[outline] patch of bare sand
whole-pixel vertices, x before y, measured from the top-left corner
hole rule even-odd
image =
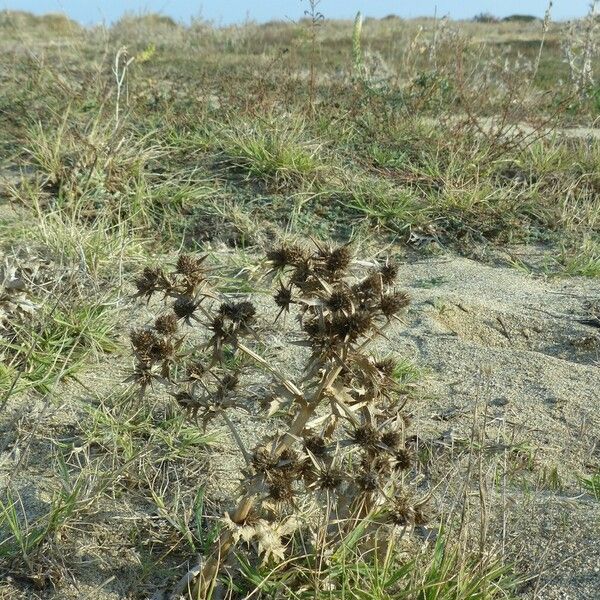
[[[522,545],[521,554],[534,570],[544,569],[540,579],[529,587],[543,598],[593,598],[600,588],[600,503],[581,490],[577,477],[600,466],[600,328],[585,324],[588,304],[600,301],[600,281],[580,278],[544,280],[512,269],[487,266],[465,258],[447,257],[402,265],[400,280],[406,282],[414,299],[405,329],[400,329],[390,337],[392,349],[415,357],[416,362],[430,368],[434,399],[420,405],[414,431],[425,431],[450,445],[458,445],[469,437],[475,403],[488,405],[487,438],[491,452],[521,445],[532,467],[544,481],[532,487],[509,481],[503,493],[490,491],[491,512],[508,520],[503,538]]]

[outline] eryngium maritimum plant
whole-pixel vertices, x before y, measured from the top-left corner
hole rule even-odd
[[[294,383],[247,345],[245,339],[257,339],[255,307],[248,301],[233,302],[217,298],[209,289],[204,260],[181,255],[174,270],[146,269],[137,281],[138,295],[149,299],[156,292],[171,302],[171,311],[158,316],[151,327],[131,333],[137,367],[133,377],[143,393],[154,379],[164,384],[192,419],[201,419],[205,428],[215,417],[225,419],[245,461],[238,504],[223,520],[224,526],[211,554],[204,560],[191,587],[193,599],[209,597],[220,570],[228,565],[232,548],[242,542],[253,546],[265,561],[285,559],[286,543],[299,529],[315,548],[339,541],[360,522],[369,522],[364,535],[388,536],[424,520],[425,497],[417,500],[409,476],[412,457],[405,440],[408,417],[404,412],[405,398],[394,377],[396,364],[392,358],[378,358],[367,352],[368,345],[396,322],[409,303],[408,295],[394,288],[398,270],[394,263],[374,264],[360,278],[353,272],[357,266],[349,246],[331,247],[315,243],[314,250],[285,243],[267,252],[268,275],[277,280],[273,298],[279,310],[277,317],[293,312],[296,316],[299,339],[290,342],[307,348],[307,357],[301,379]],[[279,414],[270,434],[249,450],[226,412],[240,403],[239,374],[227,359],[240,353],[271,375],[274,389],[265,418]],[[203,329],[204,341],[194,346],[179,333],[182,324]],[[319,533],[311,537],[304,516],[306,507],[321,515]]]

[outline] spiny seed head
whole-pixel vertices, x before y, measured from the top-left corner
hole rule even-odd
[[[410,303],[410,297],[405,292],[394,292],[383,295],[381,298],[379,307],[383,315],[389,319],[398,313]]]
[[[200,360],[197,360],[192,362],[187,363],[186,368],[187,374],[190,379],[201,379],[209,370],[207,365]]]
[[[372,273],[353,286],[352,290],[364,300],[368,300],[380,294],[381,292],[381,275],[378,273]]]
[[[161,315],[155,319],[154,327],[159,334],[170,336],[177,332],[178,326],[177,321],[177,317],[174,313]]]
[[[140,361],[135,365],[135,369],[132,378],[141,388],[143,392],[146,387],[152,383],[154,376],[152,370],[152,365],[146,361]]]
[[[414,521],[414,511],[405,497],[395,499],[389,511],[389,519],[394,525],[405,526]]]
[[[282,471],[286,473],[291,474],[297,472],[301,465],[301,461],[300,460],[297,452],[289,448],[285,448],[281,453],[279,457],[278,468]]]
[[[137,330],[130,333],[130,338],[135,351],[141,357],[149,361],[159,361],[172,357],[174,350],[173,343],[169,340],[158,336],[155,332],[148,330]]]
[[[237,321],[245,325],[249,324],[254,318],[256,314],[256,309],[252,302],[248,301],[244,301],[237,303],[236,308]],[[232,319],[235,321],[236,319]]]
[[[394,283],[398,275],[399,269],[398,264],[393,261],[386,261],[386,263],[380,267],[379,272],[383,285],[390,285]]]
[[[319,357],[322,362],[338,356],[339,352],[339,342],[337,342],[335,338],[325,334],[320,334],[313,337],[310,340],[313,358]]]
[[[296,266],[302,262],[306,257],[305,252],[298,246],[284,244],[272,249],[267,252],[267,259],[274,269],[280,270],[290,266]]]
[[[130,339],[133,347],[139,354],[148,356],[151,354],[153,346],[158,342],[159,338],[153,331],[145,330],[135,330],[130,333]]]
[[[325,269],[327,273],[333,276],[339,276],[344,274],[350,265],[352,260],[352,252],[349,246],[345,245],[326,252],[324,257],[325,259]]]
[[[151,351],[152,358],[156,360],[165,360],[173,357],[174,353],[174,348],[173,343],[170,339],[166,338],[159,338],[152,348]]]
[[[389,455],[385,454],[379,454],[373,457],[369,456],[369,453],[364,453],[361,459],[361,468],[365,471],[373,471],[383,476],[388,476],[391,472],[391,461]]]
[[[251,458],[252,465],[258,473],[267,473],[275,468],[278,461],[267,448],[261,446],[256,448]]]
[[[226,374],[220,382],[220,386],[221,390],[226,391],[232,391],[238,386],[239,382],[239,377],[235,374]]]
[[[281,284],[277,292],[274,296],[275,303],[281,310],[288,311],[290,306],[293,302],[292,297],[292,292],[291,288],[286,287]]]
[[[188,319],[193,316],[194,313],[197,308],[197,303],[191,298],[187,296],[179,296],[175,301],[173,305],[173,311],[178,318],[183,319]]]
[[[225,326],[225,321],[223,315],[216,315],[209,324],[209,328],[217,338],[224,338],[228,335]]]
[[[242,301],[237,303],[222,303],[219,309],[220,315],[231,320],[234,323],[244,326],[249,325],[252,321],[257,311],[251,301]]]
[[[379,432],[372,425],[364,425],[355,429],[352,434],[352,439],[355,443],[364,448],[373,448],[379,444],[381,437]]]
[[[291,482],[281,477],[276,477],[269,482],[268,495],[271,499],[277,502],[289,502],[294,498],[294,493]]]
[[[155,291],[159,289],[159,283],[162,276],[162,272],[159,268],[145,267],[141,276],[135,279],[135,284],[138,291],[137,296],[145,296],[149,299]]]
[[[392,377],[397,364],[393,358],[389,357],[375,362],[375,366],[380,373],[385,377]]]
[[[324,490],[332,490],[340,486],[343,481],[344,476],[343,473],[340,469],[330,466],[321,471],[318,476],[317,481],[319,487]]]
[[[403,440],[401,432],[394,430],[390,430],[383,433],[381,438],[381,442],[386,446],[391,449],[395,450],[399,448],[402,444]]]
[[[331,311],[336,312],[346,311],[350,309],[352,305],[352,297],[350,291],[346,289],[342,288],[338,288],[333,291],[326,303],[327,306]]]
[[[394,456],[395,460],[394,465],[397,470],[406,470],[410,468],[412,460],[411,459],[411,455],[409,451],[405,449],[399,449]]]
[[[298,287],[302,288],[302,286],[306,284],[313,274],[313,272],[308,261],[303,261],[296,266],[290,277],[290,283]]]
[[[379,476],[376,470],[364,470],[358,477],[356,481],[359,488],[364,492],[372,492],[378,489],[379,485]]]
[[[318,318],[312,318],[303,322],[302,327],[304,331],[311,339],[316,337],[324,333],[322,326]]]
[[[339,315],[334,318],[332,324],[332,330],[340,340],[354,342],[360,337],[368,333],[371,328],[373,323],[373,319],[371,314],[365,310],[361,310],[349,315]]]
[[[186,254],[180,254],[177,260],[176,267],[177,272],[189,278],[196,278],[200,275],[203,269],[202,263],[206,257],[199,258]]]
[[[311,452],[315,456],[320,457],[324,457],[327,453],[327,449],[328,451],[326,440],[321,436],[310,436],[305,441],[305,449]]]

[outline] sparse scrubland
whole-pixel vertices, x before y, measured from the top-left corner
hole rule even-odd
[[[302,21],[218,27],[198,19],[186,27],[158,14],[126,17],[109,27],[85,28],[60,15],[0,14],[0,599],[243,598],[490,600],[505,598],[592,599],[600,588],[600,144],[600,22],[594,14],[569,24],[519,15],[503,20],[481,13],[471,23],[434,19],[329,20],[326,3],[309,3]]]

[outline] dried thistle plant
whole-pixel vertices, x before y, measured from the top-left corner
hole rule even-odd
[[[335,543],[367,516],[371,523],[364,535],[385,530],[390,537],[401,527],[423,523],[425,498],[416,499],[410,475],[412,456],[405,437],[409,419],[404,410],[406,399],[394,378],[395,362],[392,358],[379,359],[368,352],[368,345],[397,321],[410,302],[408,295],[394,287],[399,269],[395,263],[374,264],[360,279],[353,272],[356,265],[349,245],[334,247],[316,242],[314,249],[284,243],[267,252],[268,275],[276,280],[275,305],[280,309],[277,318],[286,313],[295,312],[299,337],[294,343],[308,350],[303,373],[298,383],[291,381],[244,342],[255,337],[256,310],[250,301],[222,301],[209,290],[204,260],[182,255],[173,271],[146,268],[137,282],[138,296],[149,299],[157,292],[171,303],[171,312],[157,317],[152,327],[132,332],[131,339],[137,366],[132,378],[144,393],[154,379],[168,385],[175,400],[206,428],[214,418],[224,418],[246,463],[242,475],[240,499],[235,509],[224,518],[222,532],[212,552],[199,570],[192,587],[193,597],[207,597],[232,548],[242,542],[253,545],[264,560],[284,560],[286,543],[282,540],[307,525],[301,505],[321,514],[319,531],[313,538],[314,547]],[[226,412],[239,404],[239,373],[229,366],[226,357],[240,353],[272,376],[274,392],[265,418],[285,414],[284,425],[271,427],[271,433],[249,450]],[[182,322],[190,326],[204,326],[205,342],[199,346],[183,349],[184,337],[178,332]]]

